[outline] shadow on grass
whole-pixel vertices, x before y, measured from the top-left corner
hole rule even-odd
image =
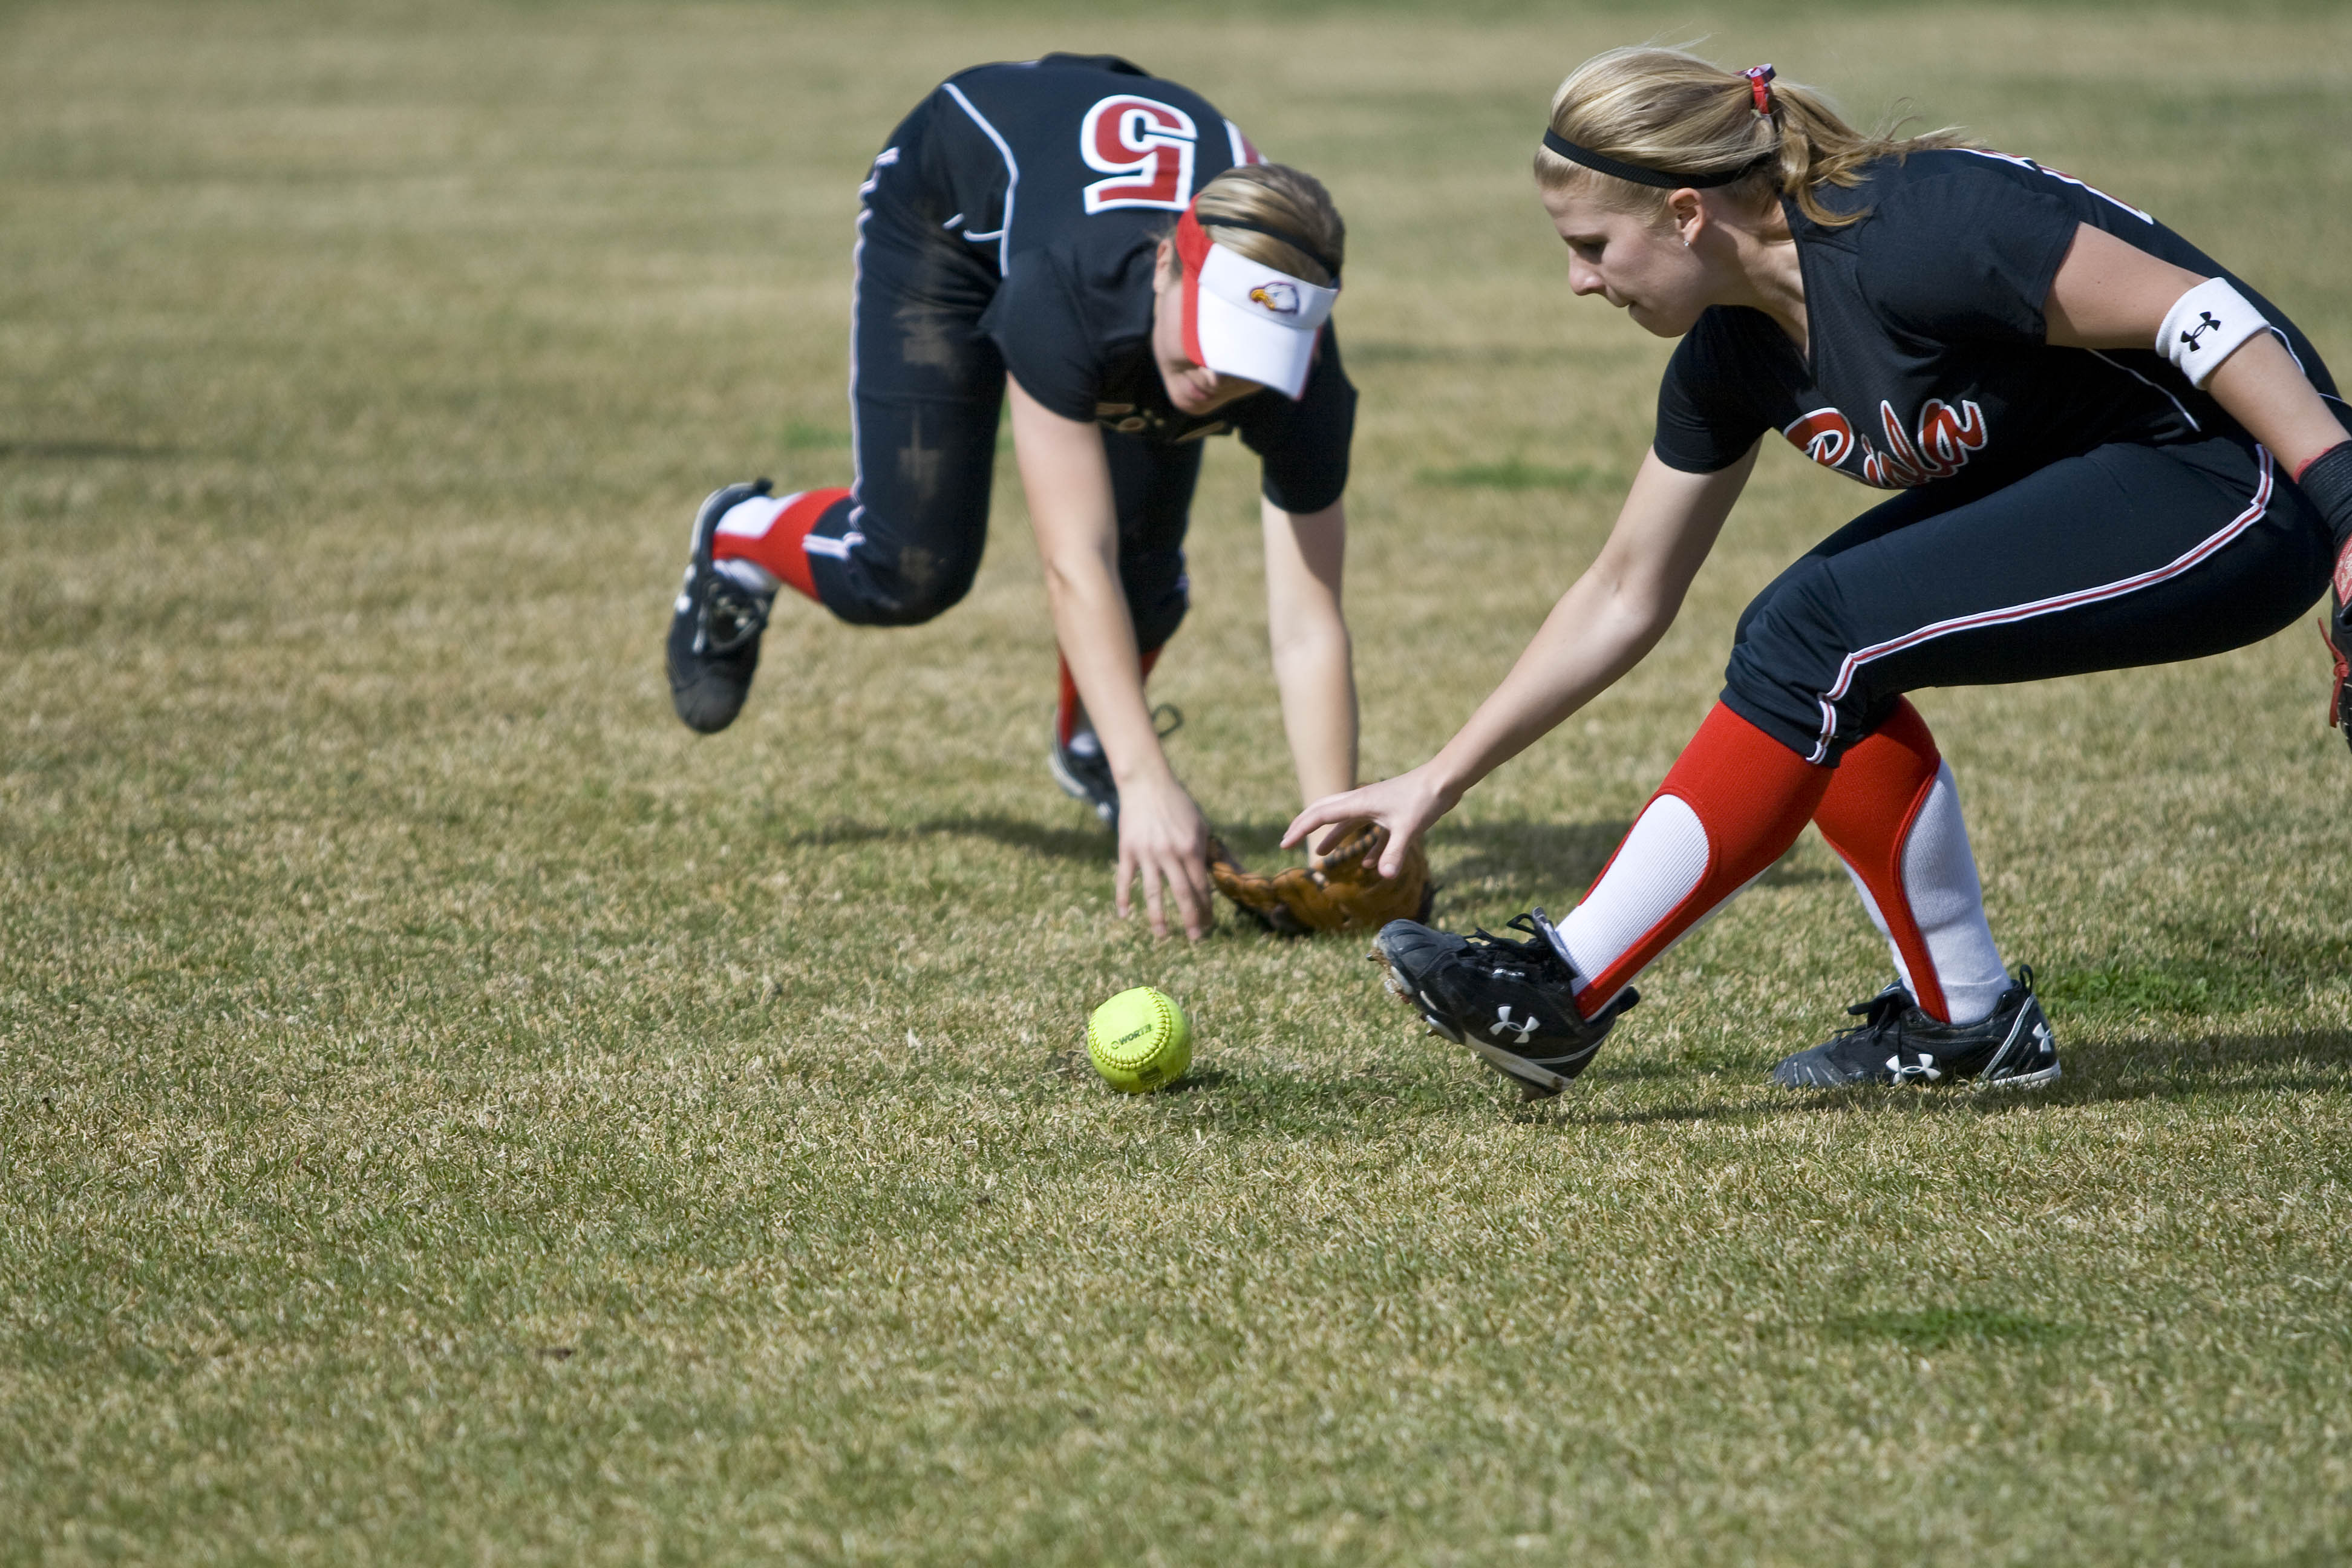
[[[0,440],[0,460],[13,459],[50,460],[143,459],[177,458],[183,455],[181,449],[171,446],[144,446],[130,442],[95,440],[18,441]]]
[[[991,815],[964,815],[905,825],[871,825],[841,820],[781,836],[781,842],[793,847],[823,847],[883,842],[910,842],[926,837],[945,837],[985,838],[1008,847],[1058,860],[1108,863],[1116,855],[1116,838],[1108,828],[1086,826],[1051,826],[1036,821]]]
[[[1579,822],[1517,821],[1443,822],[1429,837],[1440,888],[1478,886],[1483,899],[1490,900],[1559,899],[1569,904],[1599,873],[1631,825],[1619,821]],[[1221,831],[1225,842],[1247,863],[1274,865],[1295,854],[1278,846],[1287,822],[1235,824]]]
[[[1558,1117],[1582,1124],[1629,1126],[1748,1120],[1773,1115],[1864,1115],[1872,1114],[1998,1116],[2076,1106],[2143,1100],[2186,1100],[2252,1094],[2343,1092],[2352,1089],[2352,1030],[2314,1030],[2269,1035],[2214,1036],[2197,1040],[2152,1037],[2063,1045],[2062,1079],[2047,1088],[2007,1090],[1967,1085],[1931,1088],[1866,1086],[1837,1090],[1788,1091],[1771,1087],[1759,1071],[1753,1091],[1730,1101],[1678,1104],[1615,1113],[1580,1112],[1571,1096],[1515,1108],[1520,1118]],[[1639,1063],[1595,1076],[1662,1080],[1675,1077],[1678,1064]],[[1687,1068],[1696,1088],[1705,1069]]]
[[[1445,868],[1441,881],[1503,881],[1514,886],[1583,888],[1595,877],[1630,826],[1625,823],[1487,822],[1439,826],[1433,844]],[[1051,858],[1088,862],[1108,861],[1115,855],[1116,840],[1108,829],[1088,826],[1074,809],[1075,821],[1064,826],[999,815],[959,815],[905,825],[873,825],[843,819],[784,835],[781,841],[794,847],[819,847],[949,837],[977,837]],[[1219,835],[1245,863],[1273,866],[1303,858],[1279,847],[1288,819],[1218,825]]]
[[[1915,1352],[1936,1352],[1954,1345],[1977,1346],[2053,1343],[2081,1333],[2080,1326],[2040,1319],[1998,1308],[1959,1305],[1903,1312],[1890,1311],[1848,1315],[1829,1320],[1822,1326],[1830,1336],[1855,1342],[1891,1342]]]

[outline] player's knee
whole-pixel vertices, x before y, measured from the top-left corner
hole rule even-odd
[[[1825,624],[1833,620],[1837,591],[1831,560],[1821,555],[1808,555],[1792,563],[1751,600],[1739,616],[1735,629],[1735,644],[1747,642],[1759,626],[1769,618],[1786,623]]]
[[[1802,693],[1809,701],[1833,679],[1847,650],[1839,588],[1828,561],[1810,557],[1796,563],[1753,601],[1741,616],[1726,671],[1727,689],[1761,705],[1782,706],[1793,693]]]
[[[978,558],[950,557],[918,545],[904,545],[877,562],[871,551],[860,552],[859,571],[844,574],[849,578],[837,591],[824,584],[825,602],[844,619],[857,624],[893,627],[918,626],[939,616],[967,596],[976,575]]]

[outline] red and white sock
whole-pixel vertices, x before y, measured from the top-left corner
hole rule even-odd
[[[713,562],[759,593],[773,593],[779,584],[787,584],[812,600],[818,599],[804,544],[808,533],[832,506],[850,495],[846,489],[829,488],[777,496],[754,496],[728,510],[715,528],[712,540]]]
[[[1092,730],[1066,658],[1062,657],[1058,665],[1058,694],[1055,721],[1057,742],[1066,750],[1077,740],[1081,750],[1087,749],[1088,742],[1098,751],[1099,742],[1094,740]],[[1148,679],[1162,650],[1156,647],[1139,653],[1140,674]]]
[[[1720,703],[1707,717],[1581,902],[1559,925],[1578,974],[1591,977],[1576,996],[1587,1017],[1595,1014],[1643,968],[1775,862],[1796,839],[1832,783],[1833,769],[1814,765]]]
[[[1870,915],[1889,944],[1899,976],[1924,1011],[1952,1024],[1969,1025],[1989,1016],[2011,983],[1991,936],[1953,776],[1919,713],[1905,700],[1889,721],[1845,752],[1813,819],[1848,868]]]

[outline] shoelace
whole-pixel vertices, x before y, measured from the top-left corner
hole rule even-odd
[[[738,650],[765,628],[770,605],[724,574],[712,573],[704,584],[697,626],[695,652],[698,655],[725,655]]]
[[[1884,1037],[1891,1047],[1898,1051],[1906,1047],[1906,1016],[1916,1005],[1912,998],[1899,988],[1889,988],[1863,1002],[1850,1005],[1846,1010],[1849,1015],[1864,1018],[1864,1023],[1838,1033],[1836,1039],[1844,1040],[1873,1035]]]
[[[1507,923],[1507,929],[1526,931],[1528,939],[1523,941],[1496,935],[1479,927],[1465,940],[1486,949],[1486,953],[1521,969],[1522,973],[1533,971],[1553,983],[1574,984],[1575,976],[1544,938],[1531,913],[1522,913]]]

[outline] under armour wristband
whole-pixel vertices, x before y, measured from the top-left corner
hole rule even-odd
[[[2330,447],[2308,462],[2294,477],[2294,482],[2329,524],[2339,550],[2352,534],[2352,438]]]
[[[2154,350],[2167,357],[2193,385],[2200,389],[2224,361],[2248,340],[2270,328],[2263,317],[2225,278],[2211,278],[2194,286],[2177,300],[2159,326]]]

